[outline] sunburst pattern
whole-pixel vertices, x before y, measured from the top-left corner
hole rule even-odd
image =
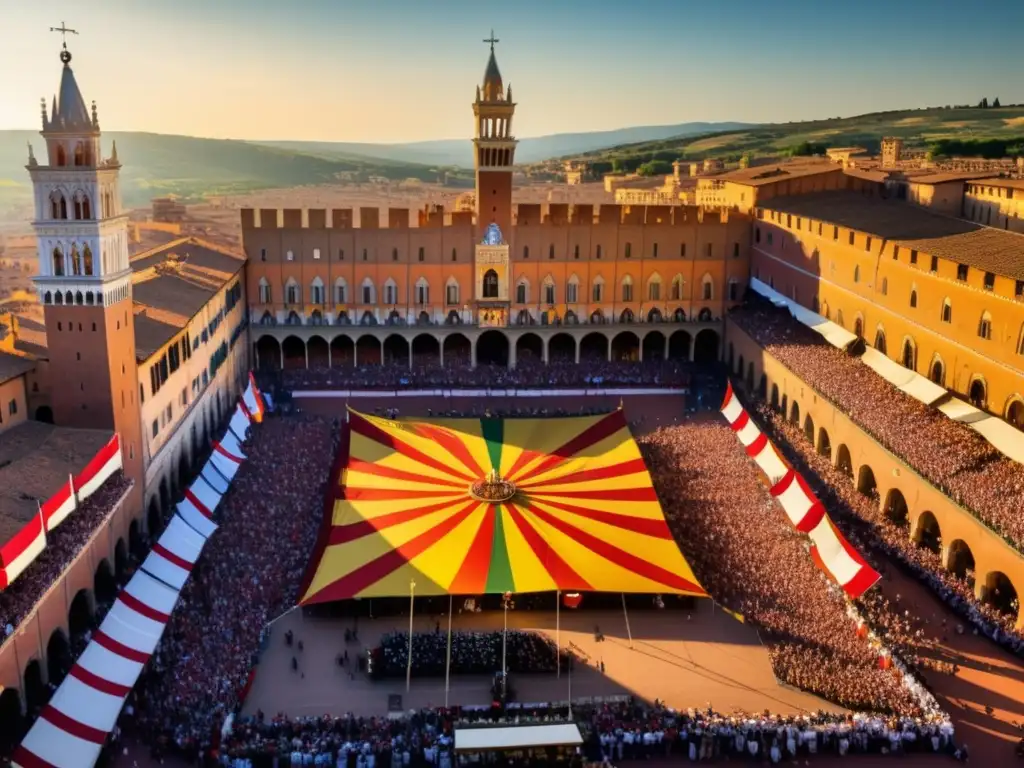
[[[348,437],[328,516],[301,599],[303,605],[352,598],[408,595],[414,579],[416,595],[505,593],[563,590],[706,595],[672,537],[638,449],[621,410],[603,416],[550,419],[484,419],[388,420],[349,411]],[[495,505],[472,498],[470,486],[493,471],[517,487],[513,498]]]

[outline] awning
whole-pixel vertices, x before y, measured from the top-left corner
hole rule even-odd
[[[534,747],[565,746],[574,746],[582,744],[583,740],[577,725],[572,723],[502,727],[455,728],[455,752],[469,752],[520,749]]]

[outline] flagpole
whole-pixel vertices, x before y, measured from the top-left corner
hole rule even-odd
[[[557,678],[560,678],[560,590],[556,590],[556,662]]]
[[[445,688],[445,707],[447,710],[449,701],[450,673],[451,650],[452,630],[452,613],[453,597],[450,592],[449,598],[448,634],[447,641],[446,673]]]
[[[416,584],[414,580],[410,580],[410,612],[408,642],[407,667],[407,673],[406,688],[408,694],[411,686],[412,656],[413,634],[414,591]]]
[[[621,593],[624,614],[626,626],[629,642],[629,646],[632,650],[633,646],[633,642],[626,604],[625,597],[624,593]]]
[[[507,651],[507,621],[508,599],[507,595],[503,598],[504,614],[503,638],[502,649],[502,668],[503,690],[504,692],[506,683],[505,680],[507,673],[506,653]]]

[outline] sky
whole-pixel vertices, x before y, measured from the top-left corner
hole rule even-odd
[[[40,97],[52,98],[60,79],[60,35],[48,30],[65,22],[80,33],[67,39],[74,71],[86,101],[96,100],[103,130],[133,130],[220,138],[394,143],[468,137],[472,132],[471,102],[488,58],[484,40],[494,28],[498,65],[518,104],[514,128],[519,137],[699,121],[785,122],[1000,98],[1003,103],[1024,102],[1023,2],[1019,0],[724,0],[700,3],[689,0],[503,0],[65,0],[0,2],[0,129],[38,129]]]

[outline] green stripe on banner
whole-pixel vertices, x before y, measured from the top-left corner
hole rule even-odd
[[[509,592],[515,592],[515,587],[503,527],[503,520],[506,512],[503,506],[494,504],[495,520],[492,542],[492,549],[485,591],[489,594]]]
[[[487,446],[489,456],[493,469],[500,472],[501,459],[503,443],[503,420],[495,418],[485,418],[481,420],[481,432]]]

